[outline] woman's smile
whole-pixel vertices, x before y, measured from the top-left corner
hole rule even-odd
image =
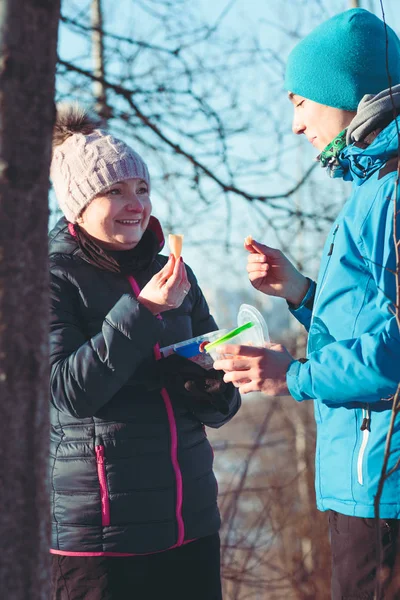
[[[120,219],[116,220],[117,223],[126,226],[133,226],[137,225],[141,223],[141,219]]]

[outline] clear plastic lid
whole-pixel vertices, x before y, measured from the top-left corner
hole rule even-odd
[[[260,312],[253,306],[246,304],[242,304],[239,309],[237,320],[237,323],[239,327],[248,322],[252,322],[254,324],[254,328],[251,335],[255,336],[254,345],[262,347],[267,343],[270,343],[269,333],[266,321]]]

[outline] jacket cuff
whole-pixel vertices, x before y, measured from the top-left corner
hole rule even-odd
[[[300,304],[296,306],[288,302],[287,304],[292,315],[301,323],[302,323],[307,330],[310,326],[311,317],[314,303],[315,291],[317,287],[315,281],[310,280],[310,286],[308,289],[306,294]]]
[[[298,360],[294,360],[289,366],[286,375],[286,381],[289,392],[292,397],[297,401],[312,399],[312,397],[307,394],[302,390],[304,381],[309,377],[310,364],[308,361],[303,363]]]
[[[313,310],[313,306],[316,288],[316,283],[312,280],[310,278],[306,277],[310,283],[310,284],[306,293],[299,305],[295,305],[287,301],[288,306],[291,312],[295,313],[299,310],[305,307],[309,310]]]

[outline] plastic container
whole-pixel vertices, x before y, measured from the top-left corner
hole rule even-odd
[[[211,356],[213,361],[226,356],[218,352],[218,348],[225,344],[242,345],[246,345],[259,347],[263,347],[270,342],[267,324],[260,312],[254,307],[250,305],[244,304],[240,306],[237,319],[238,327],[205,346],[204,351]]]
[[[165,358],[174,353],[176,353],[198,364],[207,370],[212,368],[214,360],[211,355],[204,352],[203,348],[206,342],[212,342],[224,336],[229,331],[226,329],[221,329],[174,344],[160,349],[161,356]]]
[[[230,331],[226,329],[218,330],[165,347],[160,349],[161,355],[165,358],[174,352],[198,364],[206,369],[211,369],[215,360],[224,356],[218,352],[218,348],[225,344],[232,344],[247,345],[263,347],[270,341],[267,325],[262,315],[255,307],[246,304],[242,304],[239,309],[237,320],[238,327]]]
[[[264,317],[255,307],[247,304],[242,304],[239,309],[237,320],[237,323],[239,327],[247,322],[252,322],[254,325],[254,329],[251,333],[252,339],[252,345],[262,347],[270,343],[268,327]]]

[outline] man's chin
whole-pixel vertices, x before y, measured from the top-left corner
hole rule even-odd
[[[310,140],[311,145],[319,151],[321,151],[323,150],[325,146],[321,146],[323,145],[319,142],[318,138],[315,137]]]

